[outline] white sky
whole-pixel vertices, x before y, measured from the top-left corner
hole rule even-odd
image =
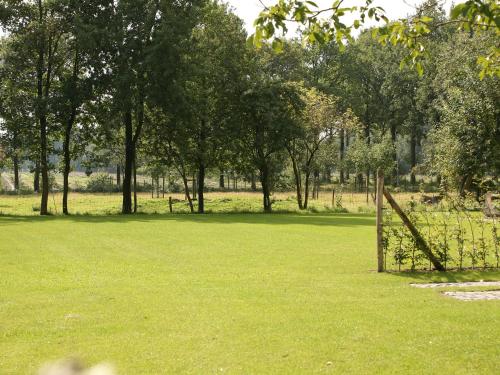
[[[263,9],[262,4],[257,0],[224,0],[233,7],[236,14],[245,21],[246,27],[249,34],[253,34],[253,23],[262,9]],[[376,0],[373,5],[383,7],[386,12],[386,15],[392,20],[401,18],[414,12],[414,6],[421,4],[424,0]],[[327,8],[332,5],[333,0],[315,0],[319,7]],[[360,5],[365,1],[361,0],[347,0],[345,2],[346,6]],[[446,11],[448,11],[452,2],[451,0],[442,0]],[[262,0],[263,3],[267,5],[271,5],[277,2],[277,0]],[[288,28],[293,30],[293,26]]]
[[[253,22],[263,8],[259,0],[224,0],[232,6],[236,14],[245,21],[246,28],[249,34],[253,34]],[[386,14],[392,20],[404,17],[414,11],[414,6],[422,3],[424,0],[375,0],[374,5],[384,7]],[[315,0],[319,7],[328,7],[332,5],[333,0]],[[363,0],[346,0],[345,2],[346,6],[359,5],[363,3]],[[452,0],[441,0],[444,5],[447,12],[452,4]],[[261,0],[264,4],[269,5],[273,4],[278,0]],[[294,28],[292,24],[289,27],[293,33]],[[0,28],[0,36],[3,34]]]

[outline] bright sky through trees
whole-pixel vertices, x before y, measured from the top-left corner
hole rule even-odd
[[[263,8],[263,4],[270,5],[276,2],[273,0],[262,0],[262,3],[258,0],[228,0],[227,2],[234,8],[237,15],[245,21],[246,28],[249,34],[253,33],[253,22]],[[415,7],[422,3],[422,0],[377,0],[375,4],[383,7],[390,19],[397,19],[405,16],[409,14],[414,13]],[[321,7],[326,7],[331,6],[332,0],[317,0],[316,3]],[[360,1],[356,0],[346,1],[347,6],[359,5]],[[446,10],[448,10],[451,5],[452,1],[448,0],[442,0]]]

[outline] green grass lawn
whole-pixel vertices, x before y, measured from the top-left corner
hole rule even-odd
[[[463,302],[444,297],[436,290],[411,288],[408,283],[417,281],[500,280],[499,271],[435,274],[378,274],[373,272],[376,263],[374,217],[369,215],[310,215],[217,214],[204,216],[175,215],[103,216],[48,217],[0,217],[0,374],[32,374],[45,361],[75,355],[90,363],[109,361],[116,365],[121,375],[164,374],[297,374],[325,373],[346,374],[494,374],[500,372],[500,301]]]

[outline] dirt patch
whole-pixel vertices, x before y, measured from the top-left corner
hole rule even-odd
[[[453,282],[447,283],[413,283],[409,285],[418,288],[429,288],[462,287],[500,287],[500,281],[480,281],[478,282],[461,282],[451,283]]]
[[[498,291],[482,291],[460,292],[442,292],[442,294],[459,300],[466,301],[489,300],[500,300],[500,290]]]

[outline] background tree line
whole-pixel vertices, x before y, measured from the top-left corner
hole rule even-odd
[[[157,178],[167,169],[176,171],[192,211],[204,212],[205,183],[209,175],[219,175],[222,187],[229,172],[243,177],[262,190],[264,211],[272,211],[272,192],[286,178],[293,182],[299,209],[306,209],[321,180],[331,180],[335,173],[341,185],[354,178],[359,189],[369,187],[377,168],[383,167],[392,184],[397,186],[408,171],[410,185],[417,185],[417,174],[437,177],[446,187],[465,193],[486,176],[496,183],[500,166],[499,93],[498,76],[492,75],[479,80],[476,56],[486,55],[498,39],[494,31],[457,30],[437,1],[426,1],[418,11],[419,18],[426,16],[440,27],[423,41],[428,54],[423,77],[420,71],[400,67],[408,52],[403,45],[381,45],[368,29],[344,46],[335,41],[305,46],[300,40],[286,40],[281,51],[265,46],[257,49],[248,44],[242,21],[222,2],[210,0],[51,0],[0,0],[0,24],[8,33],[0,43],[0,140],[3,154],[14,171],[14,182],[18,190],[20,165],[30,165],[34,173],[33,189],[41,194],[41,215],[47,214],[51,171],[63,173],[63,213],[68,213],[69,176],[76,160],[86,160],[89,166],[116,166],[118,184],[122,185],[124,215],[137,211],[137,168],[143,166]]]

